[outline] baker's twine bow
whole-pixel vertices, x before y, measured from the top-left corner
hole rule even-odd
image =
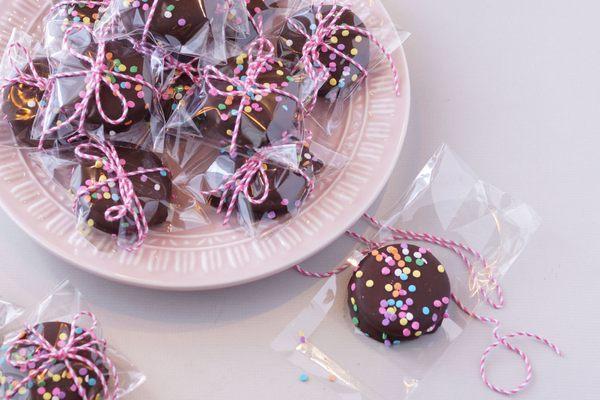
[[[371,32],[366,29],[346,24],[338,24],[339,20],[345,12],[351,9],[347,6],[340,6],[334,3],[325,16],[322,12],[322,8],[326,5],[320,3],[315,14],[316,24],[314,31],[308,33],[305,26],[291,16],[287,20],[290,27],[299,34],[305,37],[306,41],[303,47],[299,64],[303,66],[307,75],[315,84],[312,96],[312,102],[307,108],[308,112],[312,111],[316,104],[318,92],[323,84],[329,79],[330,73],[329,68],[320,61],[321,52],[326,49],[356,67],[365,78],[368,74],[367,69],[351,57],[345,54],[329,43],[329,39],[337,32],[341,30],[353,31],[369,39],[381,52],[389,62],[393,76],[395,92],[400,97],[400,76],[391,54],[385,47]]]
[[[220,196],[220,200],[217,208],[217,213],[221,214],[227,204],[223,225],[228,225],[237,204],[238,197],[242,195],[252,204],[258,205],[264,203],[269,197],[271,186],[265,167],[267,161],[270,148],[263,148],[247,159],[241,167],[236,169],[234,173],[228,178],[217,188],[210,190],[199,192],[204,196]],[[303,177],[307,184],[307,190],[306,199],[310,196],[314,189],[315,185],[314,178],[310,177],[300,166],[284,166],[293,172],[297,173]],[[252,184],[259,178],[262,188],[262,193],[258,194],[251,194]]]
[[[68,140],[73,141],[88,135],[85,126],[89,103],[93,100],[96,102],[96,107],[102,119],[107,123],[113,125],[120,125],[126,120],[129,109],[127,100],[121,91],[119,84],[111,84],[108,75],[143,86],[150,90],[157,99],[159,94],[157,89],[151,84],[145,81],[140,74],[134,77],[118,72],[106,65],[106,40],[98,40],[95,59],[74,49],[70,43],[70,36],[75,32],[85,31],[93,36],[92,28],[86,25],[77,24],[66,29],[63,41],[63,49],[68,51],[73,56],[84,63],[90,66],[90,70],[73,71],[55,74],[50,77],[56,79],[76,77],[85,77],[85,89],[81,101],[76,104],[74,113],[65,120],[53,127],[44,130],[41,135],[39,147],[42,148],[45,137],[56,132],[63,126],[78,120],[77,133]],[[121,115],[115,119],[109,117],[105,112],[100,93],[102,85],[106,85],[117,98],[121,106]]]
[[[84,400],[92,400],[88,395],[82,380],[78,379],[73,363],[81,363],[90,371],[94,372],[101,388],[102,398],[108,400],[116,400],[119,387],[119,378],[117,374],[116,367],[106,353],[106,341],[96,337],[97,322],[96,317],[90,312],[84,311],[77,314],[70,323],[70,332],[68,338],[62,347],[52,345],[38,332],[32,326],[26,326],[25,333],[26,337],[22,339],[17,339],[10,344],[6,352],[6,362],[16,369],[27,370],[29,374],[10,390],[5,393],[6,400],[11,400],[18,393],[20,389],[25,387],[39,376],[47,373],[50,368],[58,363],[64,364],[80,397]],[[11,356],[24,347],[34,347],[35,351],[32,357],[24,360],[18,360]],[[112,386],[107,380],[102,370],[90,359],[89,354],[101,361],[101,365],[107,369],[113,381]],[[82,329],[81,333],[76,333],[78,322],[85,317],[91,320],[91,327],[87,329]],[[83,356],[87,353],[87,357]]]
[[[10,67],[14,72],[15,76],[11,78],[3,78],[0,86],[0,90],[4,90],[9,86],[16,84],[21,84],[37,88],[41,91],[46,91],[51,87],[52,79],[41,76],[36,68],[33,60],[28,49],[20,43],[12,43],[7,48],[6,53]],[[21,65],[16,61],[20,58],[24,58],[26,62],[25,66]],[[29,67],[29,72],[25,73],[26,67]]]
[[[137,233],[135,242],[124,248],[128,251],[135,251],[142,245],[149,232],[148,223],[140,200],[135,192],[131,177],[151,173],[164,171],[168,172],[167,168],[160,167],[149,169],[140,168],[130,172],[125,171],[121,160],[114,146],[109,142],[90,141],[76,146],[75,153],[80,158],[95,162],[100,162],[108,175],[106,180],[93,182],[88,186],[83,186],[78,189],[73,207],[75,211],[84,196],[89,195],[104,186],[109,186],[113,183],[117,185],[119,191],[120,203],[107,209],[104,215],[105,219],[110,222],[120,221],[128,215],[134,222]]]
[[[492,390],[503,395],[514,395],[524,390],[531,382],[533,375],[533,368],[531,362],[525,352],[511,343],[509,339],[520,337],[530,338],[543,344],[559,356],[563,355],[562,351],[553,343],[540,335],[526,331],[518,331],[500,335],[500,321],[495,318],[477,314],[464,304],[455,293],[451,293],[451,297],[460,310],[472,318],[494,326],[493,335],[496,341],[489,345],[484,351],[480,360],[480,376],[485,385]],[[467,269],[471,281],[475,280],[475,270],[468,256],[475,257],[481,263],[484,269],[489,268],[486,259],[477,251],[466,245],[434,235],[404,230],[388,226],[369,214],[364,214],[363,218],[375,227],[387,230],[392,233],[390,240],[414,240],[433,244],[452,251],[462,259]],[[486,363],[491,352],[498,347],[503,347],[519,356],[525,366],[526,372],[526,377],[519,385],[508,389],[496,385],[489,380],[486,371]],[[496,279],[488,277],[492,286],[495,299],[489,295],[489,291],[482,287],[478,287],[477,291],[489,306],[495,309],[500,309],[504,307],[504,298],[502,289]],[[328,278],[345,270],[352,265],[345,263],[325,273],[316,273],[305,270],[299,265],[292,267],[297,271],[306,276],[320,278]],[[347,231],[346,234],[358,241],[367,245],[369,249],[364,254],[375,248],[381,247],[384,243],[377,243],[355,232]]]
[[[249,98],[256,95],[265,96],[272,94],[284,96],[296,102],[299,110],[303,107],[301,100],[296,96],[284,90],[278,88],[272,83],[258,84],[257,80],[266,70],[267,66],[274,62],[275,49],[273,44],[262,34],[262,19],[257,17],[256,26],[259,33],[257,37],[249,46],[247,52],[248,56],[246,72],[241,76],[228,76],[223,73],[214,66],[208,65],[204,67],[203,78],[210,95],[227,97],[232,96],[237,97],[241,97],[231,138],[231,143],[229,152],[232,157],[237,156],[237,141],[239,134],[245,106],[249,105]],[[230,91],[222,91],[216,87],[213,81],[218,81],[229,83],[234,89]]]

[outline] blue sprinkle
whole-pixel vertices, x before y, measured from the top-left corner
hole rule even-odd
[[[83,329],[79,327],[75,329],[75,334],[79,335],[83,333]]]
[[[401,343],[402,342],[398,340],[394,340],[393,343],[393,345],[397,345]]]
[[[423,307],[422,310],[423,314],[425,315],[429,315],[430,311],[431,310],[427,307]]]
[[[311,24],[310,27],[311,31],[315,31],[317,27],[316,26],[315,24]]]
[[[403,301],[401,300],[397,300],[395,304],[398,308],[402,307],[403,303]]]
[[[160,173],[160,175],[164,177],[167,176],[167,171],[165,170],[161,170]]]
[[[414,285],[409,285],[408,289],[410,293],[411,292],[415,292],[416,288]]]
[[[120,85],[121,88],[125,89],[126,87],[126,83],[124,82],[123,81]]]
[[[389,299],[387,302],[389,306],[393,306],[395,305],[395,301],[393,299]]]
[[[288,111],[288,106],[284,104],[283,106],[282,104],[282,108],[286,111]]]
[[[89,386],[93,386],[96,385],[96,379],[92,378],[89,378],[88,382]]]
[[[112,200],[116,202],[119,201],[120,197],[118,194],[114,193],[112,195]]]
[[[309,378],[307,374],[306,373],[302,373],[299,378],[301,382],[307,382]]]
[[[238,114],[238,110],[234,110],[236,109],[232,110],[231,109],[231,114],[232,116],[236,116]]]
[[[406,274],[402,273],[400,276],[400,279],[404,281],[408,279],[408,276]]]

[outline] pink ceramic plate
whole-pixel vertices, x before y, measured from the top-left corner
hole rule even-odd
[[[410,91],[407,65],[402,49],[398,49],[393,55],[402,79],[402,94],[397,98],[393,92],[391,72],[386,65],[380,65],[367,81],[367,89],[354,96],[341,140],[333,144],[338,151],[348,156],[351,161],[340,171],[332,175],[326,184],[320,186],[299,216],[258,238],[251,239],[242,230],[227,228],[218,223],[201,229],[174,233],[152,233],[140,251],[132,254],[116,250],[110,236],[93,246],[78,234],[70,208],[71,200],[63,190],[46,182],[44,176],[30,161],[25,152],[9,147],[0,147],[0,202],[5,211],[32,237],[48,249],[76,266],[109,279],[140,286],[176,290],[198,290],[230,286],[263,278],[283,270],[307,258],[325,247],[340,235],[371,205],[385,185],[399,156],[406,131],[409,113]],[[42,17],[49,7],[49,0],[1,0],[0,45],[2,50],[14,27],[37,34]],[[391,24],[389,17],[384,11],[366,23]],[[0,125],[0,138],[7,144],[11,134],[7,124]]]

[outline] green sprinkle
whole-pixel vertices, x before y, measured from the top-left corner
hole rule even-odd
[[[422,259],[418,259],[414,262],[419,266],[423,266],[424,264],[423,260]]]
[[[137,73],[138,71],[138,67],[136,66],[131,66],[130,68],[130,72],[133,73]]]
[[[354,318],[353,316],[352,321],[354,325],[358,325],[359,324],[359,320],[355,317]]]
[[[226,108],[226,106],[225,105],[221,103],[222,104],[220,104],[217,106],[219,110],[225,110]]]
[[[170,5],[166,7],[166,10],[168,11],[172,11],[176,8],[175,7],[174,5]]]
[[[404,260],[406,260],[404,261],[408,263],[412,262],[412,257],[408,256],[406,256]]]

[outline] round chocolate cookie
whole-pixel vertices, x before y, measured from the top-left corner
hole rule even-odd
[[[175,46],[180,46],[188,42],[210,22],[209,11],[205,0],[158,0],[155,12],[149,27],[149,32]],[[136,30],[143,30],[149,16],[153,1],[128,0],[124,0],[123,3],[124,8],[121,12],[123,23],[126,30],[130,32]]]
[[[19,145],[34,147],[38,145],[38,141],[31,138],[31,131],[40,106],[43,105],[45,91],[38,87],[20,83],[14,83],[4,88],[3,95],[2,111],[4,115],[4,119],[8,122]],[[33,65],[37,73],[43,78],[47,78],[49,74],[49,65],[47,59],[43,58],[38,58],[33,60]],[[27,65],[23,71],[26,74],[31,74],[31,68]]]
[[[81,187],[88,189],[96,182],[107,182],[107,183],[79,197],[77,204],[77,214],[80,221],[87,227],[92,227],[110,234],[119,234],[129,237],[135,234],[136,230],[135,223],[131,215],[127,213],[122,219],[114,221],[108,221],[105,216],[106,210],[115,206],[122,205],[119,182],[109,180],[115,176],[111,171],[107,171],[105,165],[102,161],[80,160],[80,164],[73,174],[71,182],[72,192],[77,193]],[[134,191],[141,203],[145,217],[149,226],[155,226],[165,222],[168,216],[170,200],[172,193],[172,183],[169,174],[165,169],[157,172],[139,173],[129,176]],[[125,172],[129,173],[138,171],[142,169],[147,170],[164,167],[157,154],[123,144],[116,144],[115,148]]]
[[[349,281],[348,302],[353,324],[366,335],[374,339],[388,344],[415,339],[423,334],[435,332],[442,324],[450,299],[450,282],[444,267],[428,250],[413,245],[403,244],[393,244],[374,250],[361,261]]]
[[[82,400],[64,361],[57,361],[30,381],[32,382],[19,390],[13,399],[46,400],[50,399],[71,400]],[[43,337],[49,344],[57,349],[63,347],[68,340],[72,328],[72,324],[61,322],[47,322],[36,325],[32,329]],[[94,399],[101,397],[102,387],[99,376],[84,363],[70,358],[69,362],[78,379],[86,390],[87,398]],[[20,381],[25,378],[27,373],[42,365],[44,361],[30,364],[27,370],[21,371],[16,370],[5,362],[0,373],[0,394],[10,392]],[[88,350],[77,351],[77,355],[90,361],[98,367],[107,383],[111,380],[108,368],[94,353]],[[29,359],[40,349],[36,345],[18,346],[9,356],[14,361],[24,361]],[[36,341],[33,331],[24,331],[18,339]],[[80,346],[90,343],[90,339],[88,335],[77,343]],[[86,332],[83,328],[75,327],[75,335],[78,336]],[[106,350],[96,345],[91,345],[95,350],[102,351]]]
[[[118,125],[110,124],[103,119],[94,100],[90,101],[86,118],[87,122],[93,125],[103,125],[105,129],[118,133],[127,131],[133,124],[150,119],[150,106],[153,100],[153,94],[151,89],[137,82],[117,77],[109,72],[114,71],[144,81],[149,82],[150,61],[133,49],[130,42],[126,40],[118,40],[106,42],[105,64],[108,70],[106,76],[113,85],[118,85],[121,93],[127,101],[128,110],[126,120]],[[118,119],[124,110],[121,101],[107,85],[103,84],[100,87],[100,97],[102,106],[106,115],[112,119]]]
[[[319,96],[324,97],[332,101],[342,94],[350,93],[362,77],[362,73],[358,67],[334,52],[328,46],[320,46],[319,55],[319,62],[328,69],[330,75],[318,92]],[[300,61],[307,38],[294,27],[303,28],[306,35],[312,36],[319,25],[317,15],[320,7],[316,5],[304,9],[295,14],[290,18],[297,23],[288,22],[280,34],[278,46],[279,56],[294,65]],[[326,44],[343,54],[365,69],[367,69],[370,59],[369,39],[349,29],[340,29],[325,39]],[[333,25],[346,25],[365,29],[364,23],[351,10],[344,10]],[[331,21],[333,16],[337,15],[342,8],[337,6],[331,15],[332,6],[321,6],[321,14],[324,20]],[[325,25],[331,25],[326,22],[321,23]]]
[[[310,193],[309,184],[304,176],[299,172],[273,163],[265,162],[263,168],[269,181],[269,192],[265,201],[259,204],[253,204],[242,193],[237,200],[237,212],[241,215],[242,219],[254,222],[266,219],[276,219],[291,213],[298,209]],[[308,148],[302,148],[299,154],[299,167],[309,178],[320,172],[323,167],[323,163],[314,157]],[[263,194],[266,186],[258,173],[256,178],[252,181],[249,193],[253,198],[260,198]],[[215,163],[221,163],[221,166],[234,163],[234,167],[229,167],[231,171],[239,169],[246,160],[242,157],[237,157],[235,161],[231,160],[228,156],[220,156]],[[217,196],[210,196],[209,203],[214,207],[218,207],[221,198]],[[229,198],[226,204],[229,204]]]
[[[288,132],[296,131],[301,119],[301,115],[298,102],[287,96],[274,93],[270,93],[263,95],[253,93],[253,88],[262,88],[268,86],[282,90],[298,98],[300,94],[300,84],[296,78],[292,77],[281,61],[271,59],[256,78],[254,86],[243,95],[222,96],[217,93],[212,94],[208,84],[205,84],[204,99],[191,113],[199,134],[219,147],[230,147],[237,116],[242,104],[240,128],[236,142],[236,148],[251,150],[271,145],[279,144]],[[228,60],[227,66],[223,68],[223,73],[229,76],[233,76],[245,81],[248,67],[248,56],[243,53],[236,57]],[[217,79],[205,78],[210,80],[213,86],[224,93],[237,90],[231,83]]]

